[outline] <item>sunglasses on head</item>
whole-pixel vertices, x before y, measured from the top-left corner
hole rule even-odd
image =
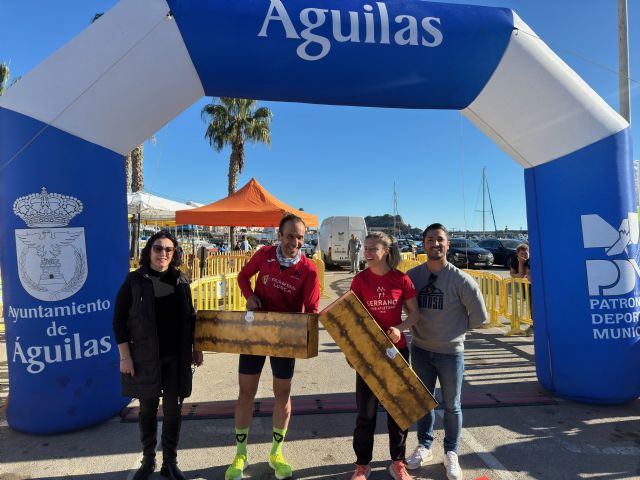
[[[172,246],[163,247],[162,245],[153,245],[152,248],[154,252],[159,253],[166,252],[166,254],[172,254],[176,248]]]

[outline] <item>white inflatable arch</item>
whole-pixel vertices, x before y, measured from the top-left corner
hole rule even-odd
[[[127,402],[119,396],[118,359],[111,328],[114,297],[128,267],[126,212],[122,156],[204,95],[343,105],[459,110],[524,168],[531,249],[537,375],[543,386],[559,395],[587,402],[620,404],[640,395],[639,360],[638,221],[635,209],[629,126],[510,10],[409,0],[401,2],[349,0],[210,0],[202,3],[176,0],[124,0],[23,78],[0,99],[0,154],[1,258],[10,388],[8,423],[15,429],[39,434],[79,429],[112,416]]]

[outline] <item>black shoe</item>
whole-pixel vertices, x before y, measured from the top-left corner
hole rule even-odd
[[[155,458],[151,457],[143,457],[141,463],[141,467],[137,470],[132,479],[133,480],[147,480],[152,473],[154,472],[156,467]]]
[[[186,478],[181,470],[178,468],[177,463],[163,463],[162,467],[160,472],[162,476],[166,477],[170,480],[186,480]]]

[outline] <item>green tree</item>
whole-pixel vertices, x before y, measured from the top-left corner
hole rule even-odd
[[[212,97],[212,103],[205,105],[201,112],[203,120],[208,123],[205,135],[211,146],[219,153],[228,144],[231,148],[228,171],[228,196],[236,192],[238,175],[242,173],[245,163],[245,143],[248,141],[252,143],[263,143],[270,146],[271,142],[270,127],[273,114],[267,107],[257,107],[257,100],[225,97]],[[234,243],[234,228],[230,226],[230,241]]]

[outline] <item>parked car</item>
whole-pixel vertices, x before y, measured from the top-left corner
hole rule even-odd
[[[397,241],[400,252],[413,252],[417,247],[416,243],[412,240],[407,238],[398,238]]]
[[[447,261],[460,268],[469,268],[476,266],[488,267],[492,265],[494,260],[493,254],[487,250],[478,246],[477,242],[463,238],[450,238],[450,247],[447,253]]]
[[[513,239],[498,239],[491,238],[478,241],[478,245],[483,248],[490,251],[494,257],[494,264],[502,265],[509,268],[509,263],[511,259],[516,253],[517,246],[523,242]]]
[[[306,255],[309,259],[310,258],[314,255],[315,251],[315,246],[311,245],[312,244],[305,243],[301,248],[302,253]]]

